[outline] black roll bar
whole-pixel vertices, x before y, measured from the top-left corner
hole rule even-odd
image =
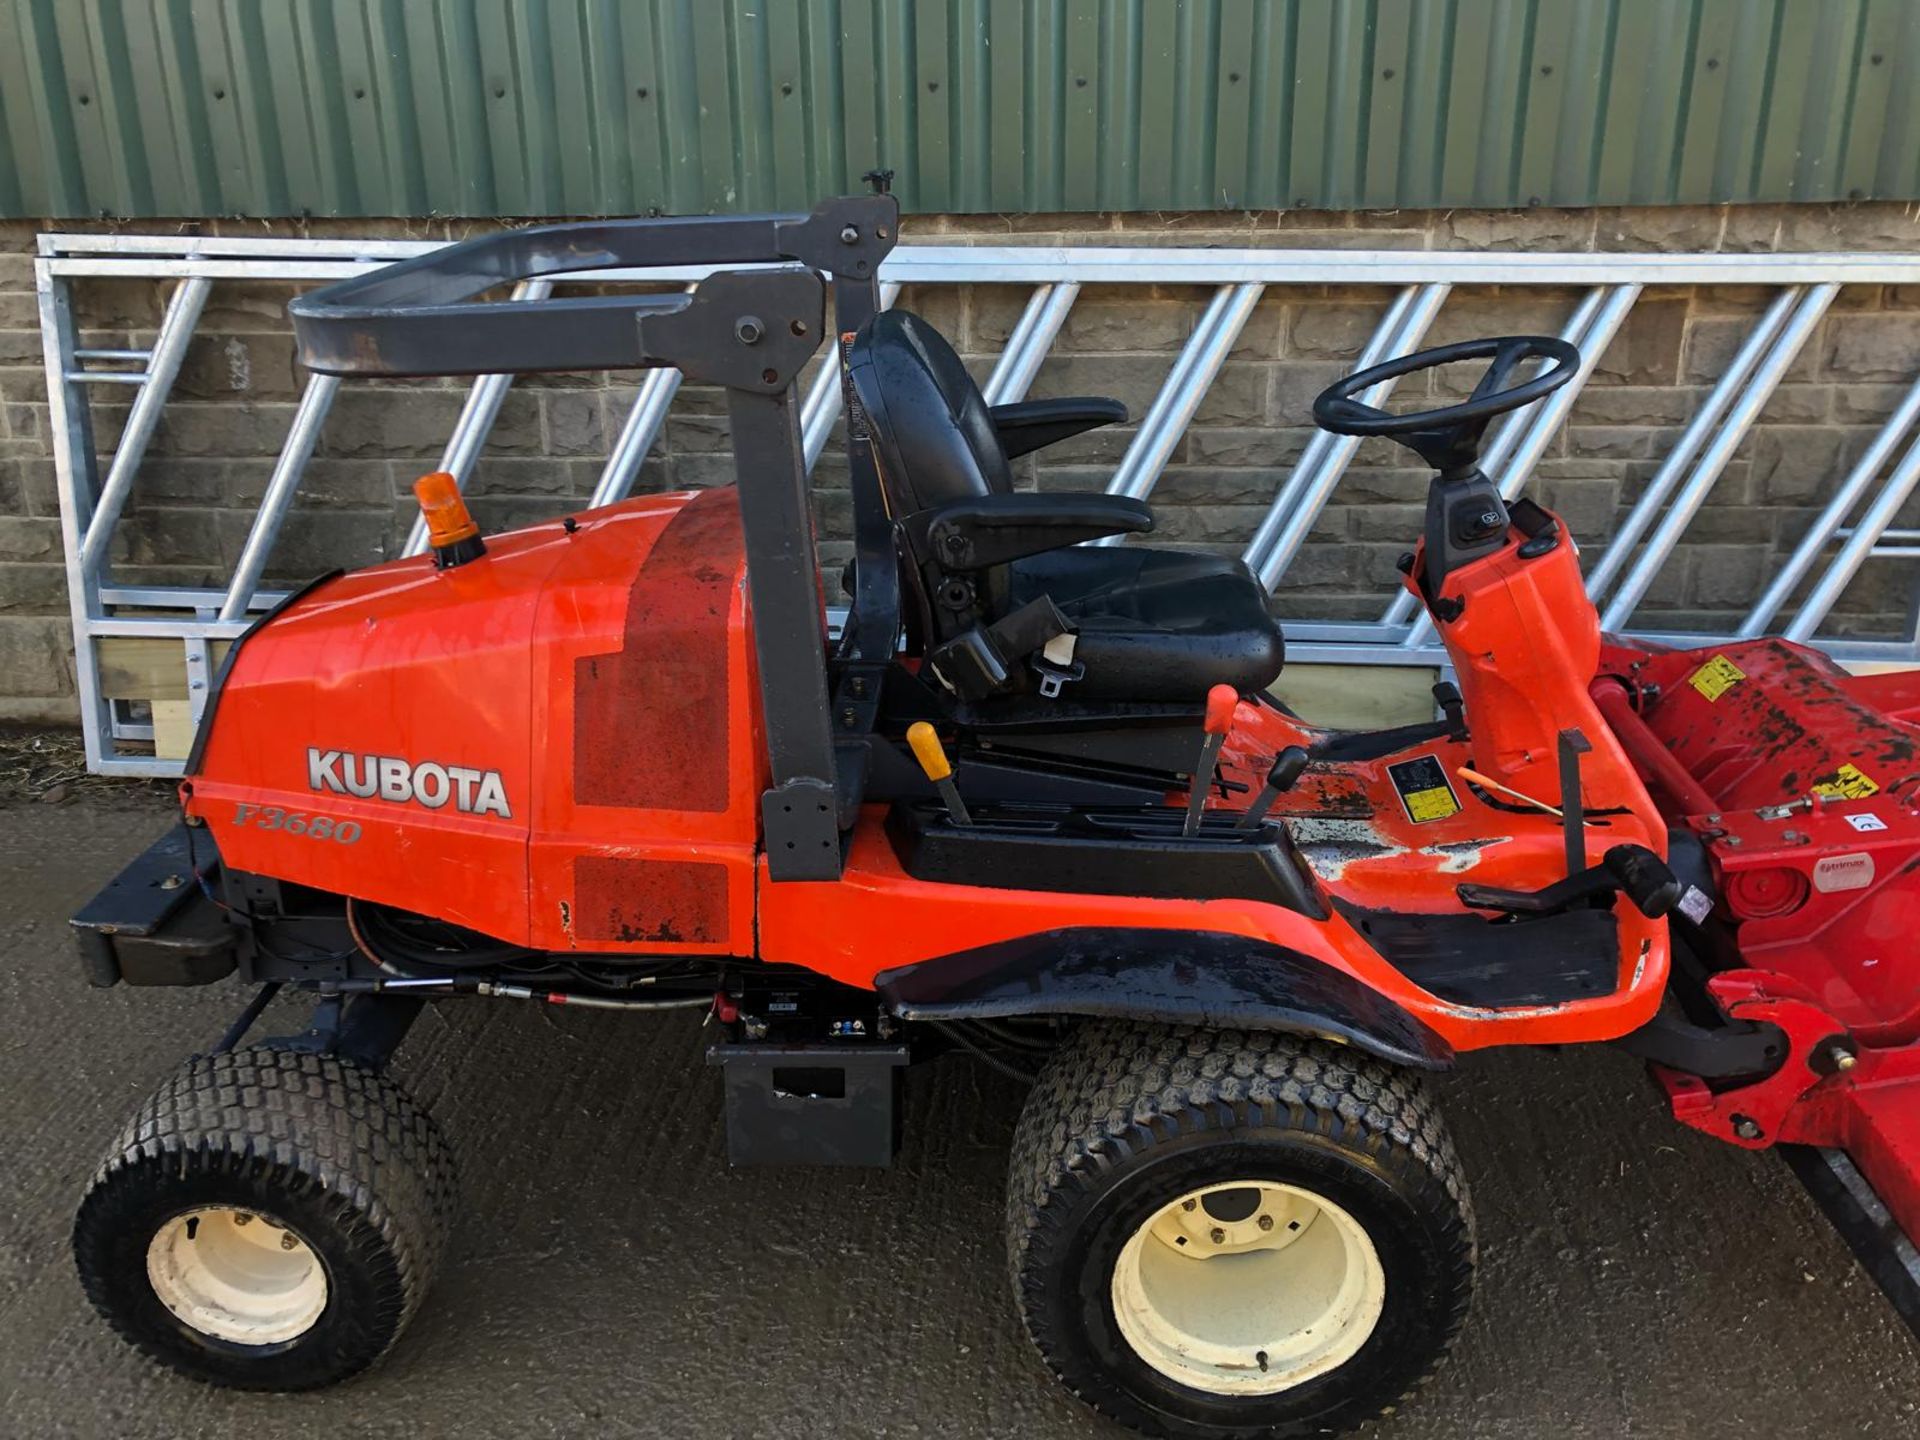
[[[761,802],[770,876],[776,880],[837,879],[843,863],[842,833],[856,816],[864,774],[866,724],[837,737],[828,695],[826,638],[820,626],[817,555],[795,393],[797,376],[824,339],[824,272],[833,277],[837,330],[850,336],[880,308],[877,271],[897,239],[898,206],[888,194],[824,200],[810,214],[593,221],[506,231],[456,244],[311,291],[289,303],[299,360],[316,373],[387,378],[677,366],[690,380],[726,386],[772,781]],[[842,643],[843,663],[885,664],[899,627],[898,579],[887,525],[869,449],[858,440],[849,446],[856,507],[870,517],[856,528],[856,603]],[[662,295],[595,294],[534,301],[475,298],[521,280],[600,270],[716,264],[773,267],[715,271],[688,292]]]
[[[829,199],[806,216],[780,215],[609,220],[534,227],[481,236],[297,296],[289,306],[301,362],[311,370],[335,375],[405,377],[677,365],[693,375],[677,356],[649,350],[635,340],[650,316],[682,313],[690,304],[687,295],[587,295],[541,301],[475,301],[474,297],[521,280],[597,270],[796,262],[845,282],[870,285],[897,232],[897,206],[888,196]],[[809,355],[820,339],[817,325],[807,336]],[[702,281],[696,296],[721,275]]]

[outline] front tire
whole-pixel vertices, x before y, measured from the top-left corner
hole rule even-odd
[[[454,1157],[435,1124],[387,1077],[338,1057],[261,1047],[194,1059],[150,1098],[126,1128],[90,1184],[75,1221],[74,1247],[81,1283],[93,1305],[121,1336],[165,1366],[217,1385],[255,1390],[301,1390],[332,1383],[373,1364],[397,1339],[425,1293],[442,1250],[455,1202]]]
[[[1436,1368],[1468,1311],[1475,1254],[1472,1212],[1453,1147],[1423,1082],[1411,1073],[1325,1042],[1282,1035],[1100,1023],[1086,1025],[1049,1062],[1025,1107],[1012,1149],[1007,1214],[1012,1281],[1024,1325],[1043,1358],[1075,1395],[1146,1434],[1219,1440],[1323,1434],[1353,1426],[1386,1410]]]

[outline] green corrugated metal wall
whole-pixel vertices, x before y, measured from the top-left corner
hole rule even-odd
[[[1895,198],[1920,197],[1920,3],[1903,0],[0,0],[0,215],[532,215],[791,207],[851,186],[874,163],[894,167],[905,203],[923,211],[1452,206]]]

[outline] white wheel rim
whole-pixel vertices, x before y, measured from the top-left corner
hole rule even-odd
[[[1114,1267],[1110,1294],[1121,1335],[1144,1362],[1169,1379],[1206,1392],[1224,1395],[1271,1395],[1344,1365],[1359,1351],[1377,1326],[1385,1302],[1385,1275],[1376,1248],[1360,1223],[1332,1201],[1296,1186],[1264,1181],[1237,1181],[1194,1189],[1158,1210],[1130,1237]]]
[[[296,1233],[243,1208],[216,1206],[190,1210],[165,1222],[149,1241],[147,1275],[157,1297],[179,1319],[204,1335],[241,1344],[265,1346],[287,1342],[309,1331],[324,1310],[329,1296],[326,1272],[316,1253]]]

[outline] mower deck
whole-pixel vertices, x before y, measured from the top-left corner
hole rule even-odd
[[[1914,981],[1914,935],[1920,924],[1920,813],[1920,725],[1920,681],[1910,674],[1852,677],[1819,652],[1779,639],[1761,639],[1694,651],[1610,650],[1595,691],[1674,825],[1698,837],[1717,878],[1721,909],[1692,936],[1698,962],[1675,970],[1683,1000],[1712,1021],[1774,1026],[1788,1044],[1786,1062],[1766,1075],[1709,1080],[1660,1064],[1652,1067],[1677,1119],[1737,1145],[1758,1149],[1777,1143],[1909,1320],[1920,1327],[1920,1273],[1910,1236],[1920,1235],[1920,988]]]

